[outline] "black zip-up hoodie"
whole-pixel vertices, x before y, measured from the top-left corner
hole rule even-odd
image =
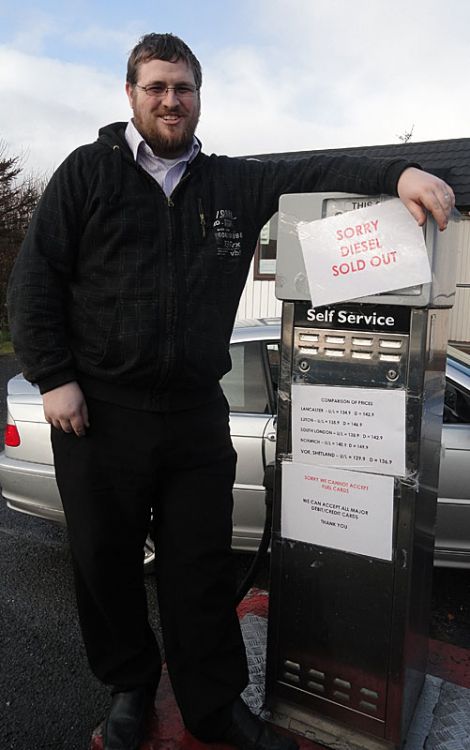
[[[198,154],[169,199],[155,180],[136,164],[124,136],[126,123],[117,123],[101,129],[97,142],[76,149],[55,172],[37,207],[11,277],[8,298],[12,338],[26,378],[38,384],[42,393],[76,379],[88,394],[110,401],[145,409],[175,409],[204,402],[218,391],[218,381],[230,369],[229,343],[234,320],[260,230],[277,209],[279,196],[284,193],[340,190],[365,194],[396,193],[398,178],[409,163],[401,159],[387,160],[340,156],[315,156],[302,160],[276,162]]]

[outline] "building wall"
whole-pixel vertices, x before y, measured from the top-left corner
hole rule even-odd
[[[282,309],[282,302],[276,299],[274,291],[275,281],[258,280],[254,280],[253,260],[252,262],[247,282],[240,302],[237,314],[237,318],[248,319],[270,317],[280,317]]]
[[[470,343],[470,217],[467,215],[462,218],[462,221],[455,225],[455,232],[457,252],[456,256],[457,270],[456,300],[451,315],[450,333],[449,337],[451,341],[462,343]]]
[[[455,235],[455,241],[457,248],[456,260],[457,264],[457,284],[455,305],[452,311],[449,337],[451,341],[463,343],[470,343],[470,217],[465,215],[459,223],[455,224],[451,230]],[[274,281],[253,280],[253,263],[252,263],[246,285],[239,306],[237,317],[247,319],[270,317],[277,317],[281,315],[282,303],[274,297]]]

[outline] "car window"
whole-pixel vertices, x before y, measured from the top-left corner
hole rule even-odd
[[[228,401],[232,412],[265,413],[269,412],[269,401],[264,372],[260,342],[246,342],[231,344],[230,353],[232,361],[232,370],[221,379],[221,385]]]
[[[464,389],[448,380],[447,379],[446,384],[444,400],[444,411],[443,420],[445,424],[459,423],[462,424],[470,424],[470,394]]]

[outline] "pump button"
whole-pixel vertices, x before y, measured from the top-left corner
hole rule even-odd
[[[393,349],[401,349],[402,347],[402,340],[396,339],[395,340],[391,339],[381,339],[380,342],[380,347],[382,348]]]
[[[324,680],[325,678],[325,673],[314,669],[311,669],[308,671],[308,675],[313,678],[319,680]]]
[[[338,691],[334,691],[333,693],[333,697],[343,702],[345,702],[349,703],[350,701],[350,697],[348,694]]]
[[[325,691],[325,686],[319,683],[318,683],[310,681],[307,684],[307,688],[312,691],[322,693],[326,692]]]
[[[335,686],[339,687],[346,690],[350,690],[351,688],[351,683],[347,681],[345,681],[339,678],[335,678],[333,682]]]
[[[361,694],[368,698],[374,699],[378,700],[379,696],[379,694],[375,691],[365,688],[361,688],[360,691]]]
[[[325,342],[328,344],[344,344],[345,342],[345,337],[343,336],[336,336],[328,335],[326,336],[325,337]]]
[[[371,713],[376,713],[377,711],[377,706],[368,702],[364,701],[360,701],[359,706],[361,708]]]
[[[307,342],[318,343],[319,341],[319,335],[317,334],[301,334],[300,333],[299,338],[301,342]]]
[[[352,354],[352,358],[355,359],[368,359],[368,360],[372,359],[372,354],[371,352],[361,351],[353,351]]]
[[[300,677],[299,675],[295,675],[288,672],[285,672],[283,676],[284,679],[289,682],[295,684],[299,684],[300,682]]]
[[[369,338],[365,338],[353,337],[352,340],[352,344],[355,346],[365,346],[369,347],[373,345],[373,340]]]
[[[295,663],[289,660],[284,661],[284,666],[286,670],[297,671],[295,672],[300,672],[300,665],[299,663]]]
[[[314,346],[308,347],[303,346],[299,351],[299,354],[309,355],[318,354],[319,350],[319,348]]]
[[[335,357],[341,357],[345,356],[345,351],[341,349],[335,349],[325,348],[325,354],[326,356]]]
[[[382,361],[391,362],[400,362],[401,360],[401,355],[397,354],[386,354],[380,353],[378,358]]]

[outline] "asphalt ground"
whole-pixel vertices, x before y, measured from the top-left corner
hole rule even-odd
[[[108,692],[89,672],[76,618],[71,567],[66,531],[63,527],[11,511],[0,500],[0,750],[88,750],[92,731],[102,719],[108,704]],[[470,649],[470,571],[436,569],[434,574],[433,611],[431,626],[432,637]],[[18,370],[14,357],[0,355],[0,424],[3,441],[5,390],[6,380]],[[151,622],[158,633],[158,613],[153,578],[147,579],[147,592]],[[237,556],[240,579],[246,571],[252,556],[241,555]],[[256,585],[267,588],[268,570],[265,564],[257,576]]]

